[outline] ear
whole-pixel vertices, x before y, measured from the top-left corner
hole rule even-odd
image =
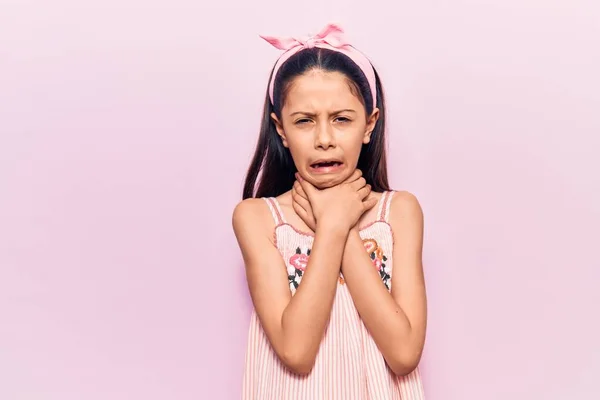
[[[281,138],[282,140],[283,146],[287,148],[289,146],[288,145],[284,129],[282,123],[276,115],[275,113],[271,113],[271,118],[273,121],[275,125],[278,134]]]
[[[367,123],[364,136],[363,139],[363,144],[368,144],[370,141],[371,136],[377,122],[379,118],[379,109],[375,108],[372,113],[367,119]]]

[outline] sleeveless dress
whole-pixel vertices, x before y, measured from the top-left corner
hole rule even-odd
[[[251,316],[245,364],[242,398],[248,400],[424,400],[424,393],[418,368],[406,376],[397,376],[390,370],[377,346],[360,318],[343,278],[340,274],[330,318],[318,352],[314,366],[310,374],[303,376],[295,374],[285,367],[271,346],[254,309]],[[265,198],[275,221],[275,243],[286,264],[290,289],[292,296],[300,284],[307,265],[314,238],[312,234],[299,231],[286,222],[276,198]],[[391,291],[393,235],[388,219],[393,191],[384,192],[378,204],[378,219],[360,230],[360,235],[374,265],[378,270],[383,284]]]

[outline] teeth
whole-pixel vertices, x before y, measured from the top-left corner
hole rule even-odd
[[[312,164],[312,167],[318,168],[321,167],[327,167],[340,165],[341,163],[336,161],[333,161],[329,162],[321,162]]]
[[[340,164],[341,163],[337,162],[333,161],[335,162],[328,162],[316,163],[312,165],[315,167],[322,167],[335,166]]]

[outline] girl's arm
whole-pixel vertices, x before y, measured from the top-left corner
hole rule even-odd
[[[233,227],[244,259],[249,290],[256,312],[264,330],[275,352],[287,367],[298,374],[307,374],[312,369],[330,314],[338,280],[342,257],[349,229],[340,229],[339,225],[326,219],[319,222],[306,271],[294,296],[290,292],[286,266],[273,240],[273,225],[267,205],[261,199],[249,199],[240,203],[236,208],[233,215]]]
[[[417,367],[421,357],[425,339],[427,313],[426,304],[426,294],[422,264],[423,222],[422,210],[416,198],[408,192],[397,192],[391,201],[390,224],[394,233],[392,288],[391,295],[386,288],[367,253],[357,230],[353,228],[348,237],[342,263],[342,272],[359,314],[390,367],[398,375],[407,375]]]

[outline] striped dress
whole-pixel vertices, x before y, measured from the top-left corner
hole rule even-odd
[[[243,400],[424,400],[424,394],[418,368],[406,376],[396,376],[388,367],[381,353],[362,321],[355,307],[342,275],[340,276],[329,322],[321,343],[312,371],[306,376],[297,375],[287,369],[281,362],[271,346],[255,311],[251,315],[243,383]],[[275,235],[276,245],[286,264],[291,293],[294,294],[301,281],[307,264],[314,238],[312,234],[299,231],[287,223],[276,198],[265,198],[275,221]],[[378,205],[377,220],[360,230],[360,234],[366,249],[379,273],[384,285],[391,291],[393,236],[388,220],[391,200],[394,192],[383,193]]]

